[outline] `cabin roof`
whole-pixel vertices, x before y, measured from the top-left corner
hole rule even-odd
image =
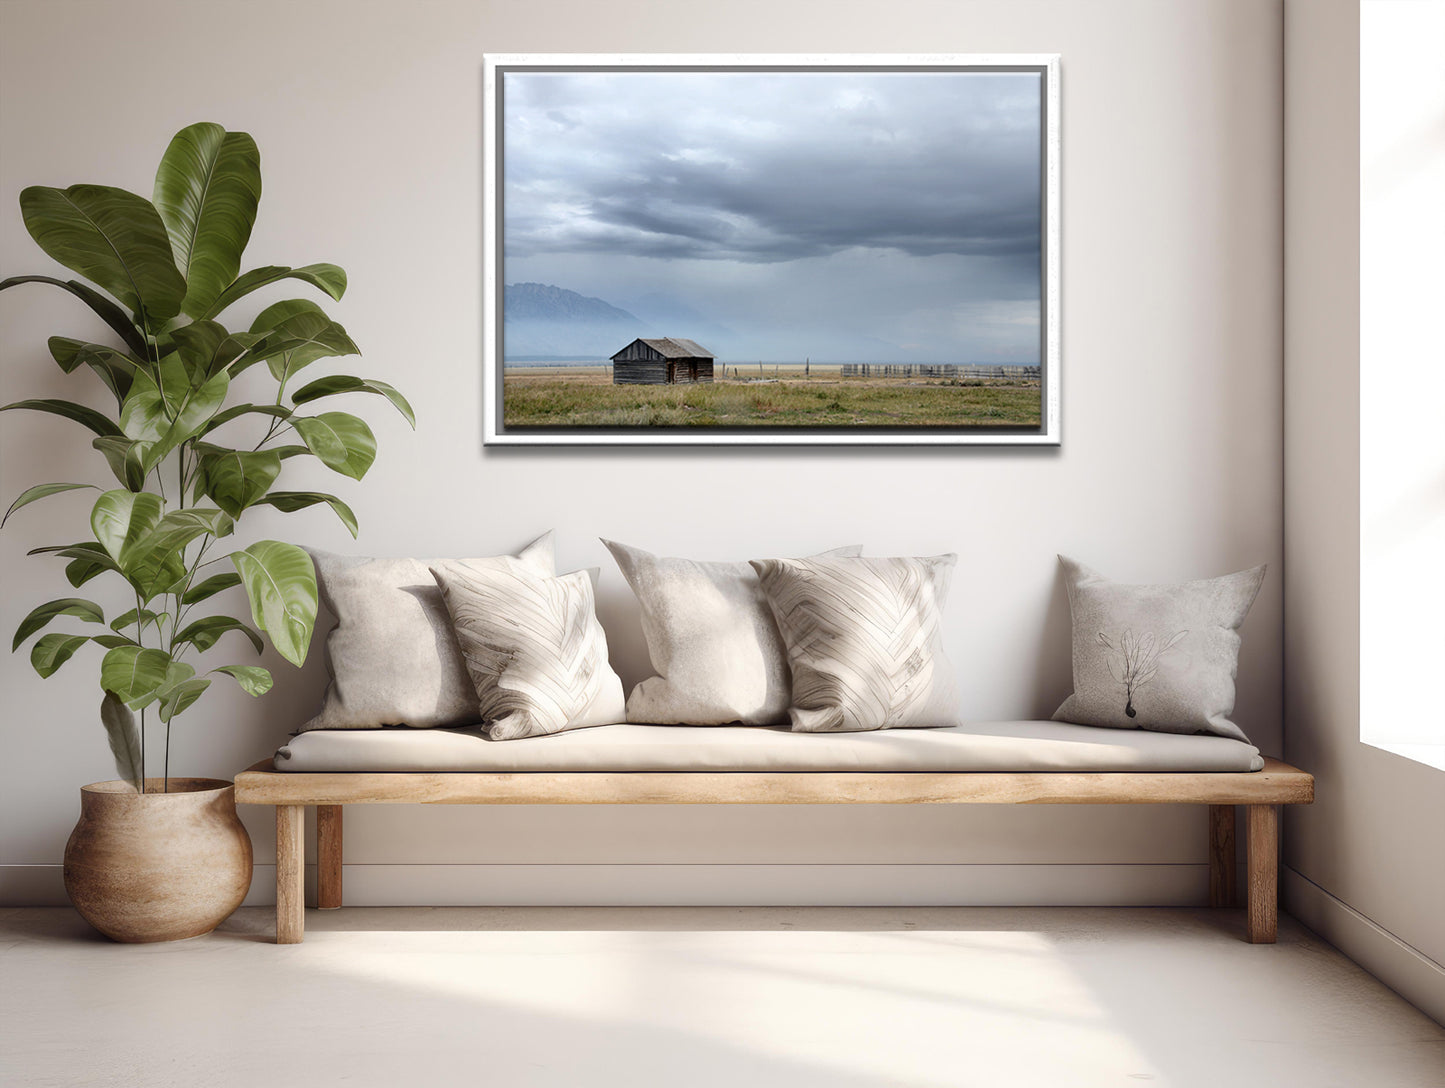
[[[712,353],[691,339],[668,337],[665,341],[680,346],[684,351],[684,357],[697,358],[713,358]]]
[[[641,342],[652,348],[666,358],[713,358],[712,354],[694,341],[682,338],[639,338]]]

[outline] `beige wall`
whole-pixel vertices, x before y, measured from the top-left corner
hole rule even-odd
[[[148,192],[156,159],[174,130],[202,118],[254,133],[264,154],[266,193],[248,259],[253,264],[335,260],[351,273],[352,290],[333,311],[365,349],[359,372],[395,382],[417,406],[417,433],[372,403],[382,454],[360,488],[322,472],[295,484],[330,486],[355,506],[364,530],[356,544],[322,511],[258,521],[254,533],[379,554],[489,554],[555,526],[563,564],[603,566],[602,611],[626,682],[647,671],[634,605],[596,537],[602,534],[663,552],[718,557],[784,554],[861,540],[873,554],[961,553],[947,635],[975,718],[1048,715],[1068,689],[1067,608],[1053,556],[1066,551],[1123,580],[1181,580],[1269,562],[1273,570],[1245,628],[1238,719],[1271,755],[1281,751],[1281,17],[1277,0],[984,0],[976,3],[768,0],[715,2],[250,2],[238,5],[3,0],[0,33],[0,274],[47,270],[15,210],[21,186],[93,180]],[[1060,450],[563,451],[483,449],[480,440],[480,65],[484,51],[1059,52],[1063,57],[1063,444]],[[378,902],[462,900],[1185,901],[1204,893],[1203,813],[1195,810],[763,810],[362,811],[348,826],[349,886]],[[48,683],[34,677],[22,655],[0,659],[5,757],[0,774],[0,892],[12,902],[59,895],[58,862],[83,782],[110,776],[91,662],[78,660]],[[226,776],[266,754],[309,712],[325,681],[318,661],[299,673],[273,660],[280,681],[264,701],[213,693],[178,726],[173,768]],[[49,333],[102,335],[67,295],[29,287],[0,295],[0,398],[73,393],[43,348]],[[26,549],[82,534],[84,499],[64,496],[21,513],[0,535],[0,630],[10,631],[33,604],[67,592],[58,564],[23,559]],[[96,477],[95,457],[60,420],[0,415],[0,496],[43,480]],[[269,826],[248,816],[262,863],[270,859]]]
[[[1285,826],[1286,907],[1439,1020],[1445,1016],[1445,793],[1443,772],[1360,742],[1360,467],[1359,0],[1293,0],[1286,7],[1286,311],[1285,512],[1287,624],[1285,642],[1286,758],[1317,775],[1317,801],[1310,809],[1288,809]],[[1403,676],[1402,683],[1426,683],[1428,678]]]

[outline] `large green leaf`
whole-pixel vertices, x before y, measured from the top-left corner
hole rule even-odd
[[[239,517],[243,511],[261,499],[275,480],[281,469],[281,458],[273,451],[253,451],[221,450],[203,454],[200,460],[200,487],[220,508],[233,517]]]
[[[211,671],[224,673],[231,676],[246,693],[256,697],[264,694],[273,686],[273,678],[268,670],[260,666],[224,666]]]
[[[34,486],[26,490],[14,501],[0,520],[0,527],[16,511],[29,504],[52,495],[79,489],[96,489],[94,485],[70,483],[49,483]]]
[[[137,792],[144,792],[144,772],[140,732],[132,711],[115,694],[106,691],[101,706],[100,715],[120,777],[133,785]]]
[[[180,411],[192,389],[191,375],[179,350],[172,350],[163,356],[157,364],[153,375],[168,419],[173,419]]]
[[[118,563],[108,554],[103,546],[93,540],[72,545],[51,546],[29,550],[28,554],[53,554],[74,560],[66,568],[66,575],[72,586],[78,587],[103,571],[121,571]]]
[[[175,522],[200,511],[178,511],[162,517],[163,504],[155,493],[114,490],[103,494],[92,510],[92,528],[106,555],[145,601],[168,589],[185,575],[185,564],[179,548],[164,546],[185,533],[176,534]],[[75,548],[59,551],[75,558],[92,558],[85,552]],[[162,540],[156,532],[164,523],[170,535]]]
[[[100,682],[103,689],[114,694],[132,710],[140,709],[154,700],[159,690],[167,681],[170,667],[173,663],[170,655],[161,650],[128,645],[109,650],[102,661]]]
[[[87,636],[53,633],[42,636],[32,648],[30,659],[33,667],[42,678],[47,678],[52,675],[82,646],[91,639]]]
[[[252,335],[268,335],[284,327],[286,323],[301,315],[307,315],[326,321],[330,321],[329,315],[315,302],[307,299],[286,299],[271,304],[260,311],[251,324],[249,331]]]
[[[30,612],[17,628],[12,645],[12,653],[31,635],[42,629],[56,618],[63,615],[77,617],[89,622],[104,623],[104,612],[100,606],[89,600],[77,598],[65,598],[50,601],[38,606]]]
[[[120,427],[124,436],[145,444],[145,449],[135,451],[139,456],[149,452],[149,448],[161,439],[169,428],[171,422],[160,386],[148,372],[139,372],[135,377],[133,384],[122,405],[120,415]]]
[[[166,668],[165,677],[154,693],[154,698],[158,701],[160,716],[163,722],[167,722],[178,712],[177,705],[183,702],[187,706],[194,701],[210,682],[205,683],[188,698],[186,685],[194,683],[195,667],[172,659]]]
[[[302,664],[306,656],[318,606],[315,570],[310,556],[300,547],[276,541],[261,541],[231,555],[247,593],[256,625],[268,634],[276,648],[287,660],[298,666]]]
[[[106,557],[105,549],[99,544],[93,541],[89,541],[76,544],[43,546],[30,549],[26,555],[54,554],[75,558],[94,554],[98,557]]]
[[[252,270],[239,277],[222,292],[202,316],[209,318],[214,318],[238,299],[262,287],[284,279],[297,279],[317,287],[335,300],[340,300],[346,289],[347,279],[345,272],[338,266],[327,263],[318,263],[294,268],[283,266],[268,266]]]
[[[98,555],[75,558],[66,566],[65,571],[67,579],[73,587],[78,588],[98,575],[108,570],[119,570],[113,560],[100,549]]]
[[[375,436],[363,420],[347,413],[329,412],[313,417],[293,417],[291,423],[311,451],[327,466],[344,475],[360,480],[374,461],[376,452]]]
[[[163,503],[158,495],[148,492],[137,493],[124,490],[112,490],[102,494],[93,507],[91,518],[92,531],[108,555],[124,569],[128,550],[151,532],[160,521],[163,513]]]
[[[255,218],[261,191],[260,156],[254,140],[247,133],[229,132],[216,123],[198,123],[181,130],[171,141],[157,170],[153,201],[168,232],[176,264],[188,284],[181,310],[193,316],[202,316],[236,278]]]
[[[198,620],[186,626],[175,638],[175,644],[191,643],[201,652],[205,652],[216,643],[223,634],[229,631],[236,631],[246,636],[259,656],[263,651],[264,645],[262,637],[249,626],[230,616],[210,616]]]
[[[198,699],[210,685],[211,681],[204,677],[190,677],[174,685],[167,686],[159,696],[159,715],[163,723],[167,722],[184,711]]]
[[[331,320],[318,306],[306,300],[294,299],[276,303],[259,314],[253,323],[250,332],[261,337],[233,368],[233,372],[242,370],[258,361],[266,361],[274,379],[281,381],[318,359],[359,353],[359,349],[341,325]]]
[[[27,187],[19,196],[24,223],[37,244],[56,261],[99,285],[138,315],[142,326],[156,332],[180,311],[187,283],[177,270],[164,225],[153,204],[138,195],[110,186],[76,185],[64,190],[40,186]]]
[[[148,627],[154,626],[159,629],[160,625],[169,619],[169,612],[158,612],[144,608],[133,608],[114,618],[109,625],[115,632],[120,633],[127,627],[133,625],[138,625],[139,633],[143,633]]]
[[[179,326],[169,334],[174,349],[180,353],[192,383],[196,384],[226,368],[247,351],[258,338],[248,333],[233,334],[214,321],[198,320],[187,325]]]
[[[213,417],[203,429],[202,434],[208,434],[225,423],[248,414],[259,414],[282,420],[289,418],[293,414],[292,410],[281,405],[249,404],[241,404],[225,410]]]
[[[186,605],[194,604],[206,599],[224,590],[241,584],[241,579],[239,575],[233,572],[224,572],[210,577],[186,590],[181,601]]]
[[[119,482],[130,491],[139,491],[143,488],[146,474],[143,464],[143,455],[150,448],[150,443],[121,436],[102,436],[94,439],[91,444],[104,455],[109,466]]]
[[[111,391],[119,404],[123,401],[131,386],[136,372],[145,365],[139,360],[117,349],[59,336],[49,338],[48,346],[58,365],[67,373],[72,373],[82,365],[90,367]]]
[[[353,392],[363,392],[377,394],[387,398],[415,429],[415,414],[409,403],[403,395],[388,383],[346,375],[333,375],[313,381],[295,392],[292,397],[293,404],[299,405],[322,397]]]
[[[169,586],[175,580],[171,573],[185,567],[184,549],[193,540],[203,535],[226,536],[233,530],[232,519],[222,511],[210,508],[192,508],[172,511],[166,514],[142,537],[126,545],[119,558],[123,573],[145,596]]]
[[[23,409],[43,412],[64,417],[80,423],[99,435],[122,435],[122,430],[106,416],[95,410],[69,401],[58,399],[30,399],[16,402],[0,407],[0,411]]]
[[[129,645],[138,646],[139,644],[135,639],[119,634],[91,636],[91,641],[108,649]]]
[[[335,496],[325,493],[311,492],[277,491],[270,494],[259,501],[258,505],[271,505],[284,512],[291,512],[322,503],[329,505],[355,538],[358,534],[358,523],[355,515],[348,505]]]
[[[0,282],[0,291],[25,283],[43,283],[53,285],[68,291],[88,305],[126,344],[130,351],[139,356],[147,354],[147,344],[143,333],[137,329],[123,309],[107,298],[88,286],[75,280],[64,281],[48,276],[31,275],[11,277]]]
[[[230,377],[225,370],[208,379],[200,388],[188,387],[178,405],[171,425],[151,449],[147,451],[142,460],[147,472],[170,452],[186,440],[198,434],[220,409],[226,398]]]

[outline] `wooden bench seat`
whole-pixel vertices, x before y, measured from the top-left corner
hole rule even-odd
[[[317,808],[318,907],[324,909],[342,906],[342,807],[348,804],[1035,804],[1197,804],[1209,806],[1210,906],[1231,907],[1235,902],[1235,806],[1246,806],[1247,886],[1247,935],[1251,943],[1273,943],[1277,926],[1278,805],[1313,802],[1313,776],[1279,761],[1265,760],[1263,770],[1248,772],[1152,773],[717,772],[713,771],[464,773],[278,772],[268,759],[235,777],[236,803],[276,807],[277,943],[299,943],[304,935],[304,808]]]

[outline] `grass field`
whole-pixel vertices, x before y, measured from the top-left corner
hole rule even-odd
[[[693,385],[613,385],[606,367],[506,368],[504,380],[504,424],[508,427],[853,427],[1038,427],[1041,416],[1040,383],[974,380],[932,380],[917,378],[842,378],[837,367],[812,366],[806,377],[802,368],[766,365],[761,372],[742,367],[742,376]]]

